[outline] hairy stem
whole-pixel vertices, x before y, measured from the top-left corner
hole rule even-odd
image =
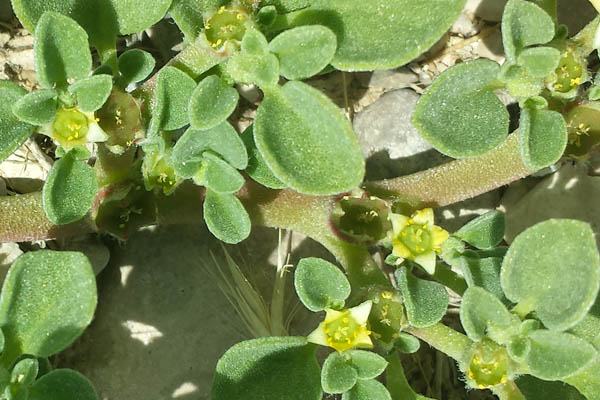
[[[405,330],[440,351],[459,362],[459,364],[465,365],[469,363],[473,344],[473,341],[466,336],[440,323],[434,325],[426,328],[417,328],[411,327]]]

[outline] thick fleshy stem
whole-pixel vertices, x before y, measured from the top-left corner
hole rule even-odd
[[[406,329],[407,332],[415,336],[450,357],[454,359],[461,365],[467,365],[470,361],[472,354],[472,350],[474,342],[465,335],[454,330],[440,323],[434,325],[426,328],[417,328],[411,327]]]

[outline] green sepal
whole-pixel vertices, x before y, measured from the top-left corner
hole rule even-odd
[[[356,370],[358,374],[358,379],[363,380],[373,379],[382,374],[385,370],[388,364],[388,362],[382,357],[374,352],[362,350],[350,350],[346,353],[350,358],[351,364]]]
[[[21,255],[12,265],[5,279],[0,297],[0,323],[6,339],[6,347],[0,358],[6,366],[23,354],[45,357],[58,353],[71,344],[91,322],[97,302],[96,285],[95,277],[90,262],[82,253],[39,250]]]
[[[502,36],[504,48],[507,58],[507,63],[515,63],[522,49],[528,46],[547,43],[553,39],[555,34],[555,27],[554,22],[550,16],[541,8],[534,3],[523,0],[509,0],[504,9],[502,20]]]
[[[505,231],[505,217],[503,212],[495,210],[493,210],[474,219],[459,229],[454,235],[474,246],[480,249],[491,249],[498,245],[503,239]]]
[[[588,224],[580,221],[564,219],[550,219],[527,229],[514,239],[504,259],[501,274],[501,284],[507,298],[518,305],[517,309],[524,314],[530,311],[535,311],[537,316],[548,329],[562,331],[572,327],[582,320],[594,303],[600,287],[600,262],[593,231]]]
[[[502,344],[508,343],[512,331],[519,326],[520,320],[508,311],[503,303],[494,295],[479,287],[470,287],[465,292],[462,299],[460,311],[460,317],[461,323],[465,331],[469,338],[477,342],[481,342],[486,334],[496,342]]]
[[[119,83],[124,87],[131,83],[141,82],[149,76],[154,69],[156,62],[153,56],[148,52],[138,49],[132,49],[126,51],[118,57],[118,65],[120,74]]]
[[[211,233],[220,240],[226,243],[235,244],[240,242],[247,238],[250,233],[251,227],[250,219],[247,212],[239,199],[234,194],[219,194],[207,188],[205,199],[203,205],[204,218],[208,228]]]
[[[539,110],[528,108],[523,108],[521,114],[519,128],[519,138],[520,150],[523,161],[528,168],[535,171],[553,164],[559,160],[563,154],[567,144],[568,138],[567,125],[562,115],[556,111],[548,110]]]
[[[304,258],[299,262],[294,275],[294,285],[299,298],[304,305],[311,311],[316,312],[328,309],[340,309],[344,307],[344,303],[350,294],[351,290],[350,284],[344,273],[336,266],[322,259],[310,257],[312,258]]]
[[[320,91],[300,82],[290,81],[282,87],[274,87],[265,93],[265,98],[258,108],[254,128],[254,137],[256,146],[274,175],[285,184],[299,192],[308,194],[321,195],[335,194],[349,191],[357,187],[363,179],[365,164],[356,136],[347,120],[336,105]]]
[[[355,386],[349,391],[343,394],[342,400],[392,400],[391,395],[383,384],[373,379],[368,380],[358,380]]]
[[[520,53],[518,57],[518,64],[526,68],[529,74],[534,77],[545,78],[557,68],[561,55],[560,51],[551,47],[535,47],[533,48],[527,48]]]
[[[210,75],[203,79],[193,91],[190,100],[188,108],[189,120],[192,128],[202,130],[210,129],[218,125],[227,119],[235,109],[237,105],[239,97],[237,90],[226,83],[215,75]]]
[[[321,372],[321,386],[326,393],[333,394],[340,394],[352,389],[357,382],[358,378],[358,373],[356,369],[352,367],[348,358],[345,354],[334,352],[328,356],[323,364]]]
[[[38,126],[50,123],[53,121],[56,115],[58,101],[57,103],[58,93],[52,89],[40,89],[32,92],[20,98],[14,105],[12,109],[13,113],[19,120]]]
[[[50,89],[55,87],[62,88],[66,87],[69,80],[78,80],[87,77],[92,68],[92,59],[86,32],[72,19],[56,12],[45,12],[40,19],[35,30],[35,43],[34,47],[36,70],[40,84],[44,87]]]
[[[561,380],[573,375],[584,368],[596,357],[598,356],[597,352],[591,344],[571,334],[546,330],[535,330],[529,334],[528,338],[531,343],[531,347],[525,359],[525,362],[529,369],[531,374],[541,379],[548,380]]]
[[[329,29],[323,26],[316,25],[298,27],[285,31],[277,36],[270,42],[269,47],[270,51],[276,55],[279,60],[280,74],[289,80],[298,80],[305,79],[317,74],[327,66],[333,58],[336,51],[337,41],[335,34]]]
[[[97,110],[102,107],[110,95],[112,88],[112,76],[109,75],[99,74],[80,80],[69,86],[68,91],[76,96],[79,109],[84,112],[92,112]]]
[[[273,189],[282,189],[286,187],[273,173],[268,166],[266,162],[258,150],[254,141],[253,124],[252,124],[240,135],[246,147],[248,158],[248,164],[245,171],[252,179],[264,186]]]
[[[229,164],[235,168],[242,170],[246,168],[248,164],[248,155],[244,143],[233,127],[226,120],[215,127],[208,130],[198,130],[191,128],[187,130],[174,146],[172,156],[174,168],[177,175],[183,178],[192,178],[197,172],[200,167],[200,163],[202,159],[202,155],[205,151],[210,150],[218,154]]]
[[[449,300],[449,296],[444,286],[434,281],[428,281],[417,278],[405,267],[400,267],[395,273],[396,279],[404,300],[404,304],[409,322],[413,326],[419,328],[423,328],[431,326],[440,321],[445,314]]]
[[[470,157],[480,155],[494,148],[504,141],[508,133],[509,125],[509,114],[502,102],[493,92],[495,82],[500,69],[498,64],[490,60],[482,59],[459,64],[443,72],[426,91],[420,99],[412,118],[412,123],[427,140],[440,152],[453,158]]]
[[[243,176],[234,168],[218,156],[208,151],[203,153],[202,157],[201,168],[193,178],[194,183],[201,186],[205,186],[215,192],[220,193],[234,193],[241,189],[245,181]]]
[[[46,215],[51,222],[57,225],[64,225],[78,220],[84,217],[90,209],[98,190],[98,186],[96,176],[92,168],[83,160],[78,159],[79,152],[75,148],[55,162],[43,187],[43,205]]]
[[[182,127],[189,123],[188,112],[187,114],[189,100],[196,86],[195,81],[186,73],[174,67],[167,66],[160,71],[158,75],[155,91],[155,105],[152,114],[152,118],[149,135],[151,137],[159,132],[159,130],[174,130]]]
[[[32,384],[36,379],[38,374],[39,368],[39,364],[37,358],[24,358],[16,363],[11,372],[11,382],[23,386],[28,386]]]
[[[13,105],[26,95],[27,91],[15,83],[8,81],[0,80],[0,98],[2,98],[2,102],[0,102],[0,133],[0,162],[2,162],[24,143],[27,138],[32,135],[35,128],[34,125],[20,121],[15,115],[12,110]]]
[[[48,373],[39,379],[30,387],[29,394],[29,400],[101,400],[91,382],[83,375],[75,371],[68,369],[58,369]]]
[[[315,346],[308,344],[305,337],[269,337],[246,341],[235,345],[229,349],[217,364],[215,377],[212,386],[211,399],[216,400],[231,400],[235,399],[254,400],[321,400],[323,395],[321,388],[319,366],[315,358]]]

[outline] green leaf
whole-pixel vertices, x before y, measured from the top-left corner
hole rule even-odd
[[[593,344],[598,349],[600,349],[600,297],[597,297],[593,306],[583,319],[578,324],[571,328],[570,332],[583,339]]]
[[[18,99],[12,109],[15,116],[20,120],[38,126],[51,123],[55,118],[57,110],[57,92],[52,89],[40,89],[32,92]]]
[[[35,381],[37,377],[39,369],[39,364],[36,358],[25,358],[16,363],[11,372],[11,381],[20,385],[24,386],[28,386]]]
[[[526,166],[530,169],[535,171],[553,164],[559,160],[563,154],[567,144],[568,138],[567,125],[562,115],[556,111],[546,110],[537,110],[529,108],[522,108],[519,129],[519,140],[521,155]]]
[[[275,6],[278,11],[283,14],[287,13],[304,8],[310,5],[310,0],[262,0],[260,4],[261,8],[271,5]]]
[[[246,147],[248,155],[248,164],[245,171],[252,179],[264,186],[273,189],[282,189],[286,187],[273,173],[260,153],[257,148],[254,140],[253,125],[251,125],[240,135]]]
[[[575,388],[562,382],[543,381],[530,375],[522,375],[517,378],[516,383],[521,392],[527,400],[586,400]]]
[[[94,170],[88,165],[86,161],[77,159],[77,150],[73,149],[62,158],[55,162],[43,187],[43,205],[46,215],[51,222],[58,225],[64,225],[78,220],[85,216],[92,206],[95,197],[98,191],[98,186],[96,176]]]
[[[218,125],[227,119],[235,109],[238,103],[239,95],[236,89],[232,87],[215,75],[210,75],[202,80],[194,90],[191,97],[188,109],[189,118],[191,126],[196,129],[204,130],[212,128]]]
[[[68,369],[58,369],[48,373],[42,377],[31,386],[29,393],[29,400],[100,400],[92,384],[86,377],[75,371]]]
[[[518,60],[518,64],[524,66],[530,75],[534,77],[545,78],[557,68],[560,60],[561,54],[559,50],[551,47],[535,47],[523,50],[519,55]]]
[[[386,386],[394,400],[434,400],[427,397],[419,395],[412,389],[405,376],[401,361],[395,353],[387,357],[389,364],[386,374]]]
[[[351,290],[350,285],[345,275],[339,268],[325,260],[311,257],[300,260],[296,269],[294,276],[294,284],[299,298],[304,305],[310,310],[316,312],[329,308],[339,309],[344,307],[344,302],[350,294]]]
[[[596,357],[597,353],[593,346],[587,342],[571,334],[560,332],[554,332],[546,330],[536,330],[530,333],[528,337],[531,343],[531,348],[525,360],[531,374],[541,379],[548,380],[561,380],[573,375],[582,369]]]
[[[188,75],[184,72],[174,67],[167,66],[160,71],[157,78],[155,93],[155,106],[152,113],[151,134],[153,134],[159,130],[173,130],[178,129],[188,124],[189,120],[187,111],[189,100],[196,86],[195,81]]]
[[[507,300],[502,289],[500,281],[500,276],[503,258],[499,257],[487,257],[483,258],[463,256],[464,263],[462,265],[463,274],[469,287],[481,287],[498,298],[504,303],[507,303]]]
[[[507,137],[509,126],[509,114],[502,102],[493,92],[493,85],[500,70],[498,64],[489,60],[482,59],[459,64],[443,72],[426,91],[420,99],[411,122],[419,131],[439,152],[455,158],[476,156],[484,153],[499,145]]]
[[[77,21],[89,34],[91,43],[96,46],[114,46],[114,41],[117,34],[125,35],[140,32],[154,24],[164,17],[171,4],[171,0],[48,0],[41,1],[34,0],[13,0],[13,7],[17,16],[26,29],[32,33],[45,11],[54,11],[70,17]]]
[[[234,168],[218,156],[210,152],[205,152],[203,155],[202,167],[199,172],[195,175],[193,179],[196,184],[204,186],[218,193],[234,193],[241,189],[245,181],[243,176]]]
[[[420,347],[420,343],[419,339],[411,335],[406,333],[400,332],[397,339],[394,344],[394,348],[398,350],[399,352],[403,353],[410,354],[414,353],[418,351]]]
[[[553,219],[536,224],[521,233],[515,238],[504,259],[501,274],[501,284],[507,298],[513,302],[518,303],[527,310],[533,310],[546,327],[552,330],[565,330],[575,325],[583,318],[594,303],[600,286],[600,276],[599,257],[593,231],[587,223],[574,220],[560,219]]]
[[[34,47],[36,70],[40,84],[45,88],[66,87],[68,80],[78,80],[87,77],[92,67],[92,60],[88,42],[88,37],[86,33],[75,21],[70,18],[55,12],[47,12],[40,18],[35,31],[35,43]]]
[[[27,138],[33,134],[34,126],[19,120],[12,111],[12,106],[28,92],[13,82],[0,80],[0,96],[3,100],[0,103],[0,162],[3,161],[24,143]]]
[[[337,36],[338,46],[332,65],[338,69],[348,71],[382,69],[391,69],[407,63],[424,52],[439,40],[459,15],[465,4],[465,0],[372,0],[361,2],[342,0],[318,0],[312,2],[311,7],[301,11],[294,21],[294,25],[323,25],[331,29]]]
[[[336,51],[337,41],[335,34],[329,29],[323,26],[315,25],[299,27],[284,31],[272,40],[269,45],[269,49],[278,57],[281,75],[290,80],[298,80],[305,79],[317,74],[327,66],[331,61]]]
[[[383,384],[375,380],[371,379],[372,380],[359,380],[356,384],[352,390],[343,394],[342,400],[393,400],[390,394]]]
[[[246,341],[235,345],[229,349],[217,364],[216,373],[212,387],[212,400],[231,400],[235,399],[254,400],[321,400],[322,396],[319,367],[314,354],[314,346],[308,344],[304,337],[270,337]]]
[[[507,340],[502,340],[511,329],[519,326],[520,320],[514,315],[509,312],[504,305],[497,297],[483,289],[478,287],[470,287],[464,294],[462,299],[460,311],[460,317],[461,323],[467,335],[474,341],[479,342],[483,339],[486,333],[495,341],[502,344],[507,342]]]
[[[365,164],[357,139],[350,124],[337,107],[322,93],[300,82],[290,81],[281,88],[274,88],[265,93],[265,98],[258,108],[254,129],[254,137],[256,145],[269,167],[278,179],[295,190],[305,194],[324,195],[345,192],[357,187],[363,179]]]
[[[175,170],[178,175],[184,178],[190,178],[194,176],[200,167],[200,163],[202,159],[202,155],[206,150],[210,150],[218,154],[229,164],[237,169],[244,170],[248,164],[248,155],[242,140],[235,130],[228,122],[225,121],[215,127],[208,130],[198,130],[191,128],[186,131],[182,137],[178,140],[173,149],[173,161]]]
[[[349,361],[345,355],[337,352],[333,352],[328,356],[323,365],[321,372],[321,386],[326,393],[335,394],[343,393],[351,389],[356,384],[358,377],[357,370],[350,365]]]
[[[436,282],[423,280],[415,277],[408,271],[406,267],[400,267],[395,274],[399,288],[403,297],[408,319],[411,325],[418,328],[423,328],[436,324],[445,315],[449,300],[448,294],[444,286]]]
[[[156,63],[155,60],[151,54],[145,51],[138,49],[131,49],[120,55],[118,59],[118,65],[121,78],[122,86],[127,86],[128,84],[142,81],[150,75],[154,69]]]
[[[99,74],[80,80],[69,86],[69,92],[76,95],[77,99],[78,107],[81,111],[88,112],[92,112],[97,110],[102,107],[110,95],[112,88],[112,76],[108,75]]]
[[[234,194],[220,194],[208,189],[207,189],[203,207],[205,221],[210,232],[221,241],[231,244],[239,243],[248,237],[251,229],[251,223],[248,214],[239,199]]]
[[[225,5],[229,2],[226,0],[173,0],[169,13],[188,40],[192,41],[196,39],[204,26],[204,18],[203,13],[207,13],[209,14],[215,11],[221,6]]]
[[[373,379],[382,374],[385,370],[388,364],[388,362],[381,356],[373,352],[362,350],[351,350],[347,352],[351,360],[352,365],[358,373],[358,379],[364,380]]]
[[[472,220],[461,228],[455,233],[455,236],[480,249],[491,249],[498,245],[503,239],[505,231],[505,217],[503,212],[495,210],[493,210],[482,215]]]
[[[268,52],[268,43],[264,35],[259,31],[255,29],[249,29],[244,36],[241,45],[242,51],[235,53],[229,60],[227,64],[227,71],[236,82],[249,83],[255,84],[263,88],[275,85],[279,79],[279,62],[276,56]]]
[[[1,359],[9,363],[22,354],[27,354],[45,357],[58,353],[71,344],[91,322],[97,302],[95,275],[88,260],[82,253],[39,250],[21,255],[11,267],[5,280],[0,297],[0,325],[6,337],[6,347]]]
[[[502,34],[504,49],[509,63],[514,63],[522,49],[531,45],[547,43],[553,39],[555,32],[555,26],[551,17],[541,8],[535,4],[524,0],[509,0],[505,7],[502,22]]]

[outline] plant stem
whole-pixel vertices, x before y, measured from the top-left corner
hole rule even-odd
[[[440,323],[434,325],[426,328],[417,328],[411,327],[406,329],[407,332],[419,338],[433,347],[459,362],[459,364],[465,365],[470,362],[471,351],[473,344],[472,340],[465,335],[458,332]]]
[[[408,203],[416,207],[432,206],[431,207],[447,205],[479,195],[524,177],[532,173],[524,164],[521,158],[517,134],[512,133],[503,144],[491,151],[481,156],[453,161],[446,164],[407,176],[375,182],[368,182],[364,185],[366,190],[373,195],[384,198],[388,198]]]
[[[433,278],[440,283],[452,290],[456,293],[462,296],[468,287],[466,280],[455,272],[449,268],[443,265],[438,264],[433,275]]]
[[[514,381],[510,381],[504,384],[493,388],[493,393],[499,397],[499,400],[526,400],[525,396],[523,395],[518,387]]]

